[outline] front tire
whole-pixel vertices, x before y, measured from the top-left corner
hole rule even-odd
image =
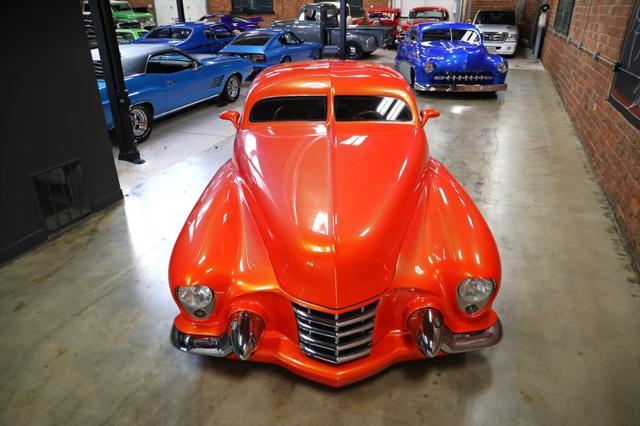
[[[132,130],[137,143],[141,143],[147,140],[151,133],[153,128],[153,116],[150,106],[143,104],[135,105],[131,107]]]
[[[282,58],[281,62],[282,64],[292,62],[292,59],[288,56],[286,56]]]
[[[363,50],[361,46],[357,43],[353,42],[347,42],[346,47],[346,58],[349,59],[358,60],[362,58],[363,54]]]
[[[234,74],[229,77],[224,87],[221,95],[221,99],[223,103],[231,103],[237,100],[239,96],[240,92],[240,88],[241,80],[238,76]]]
[[[315,51],[313,59],[316,60],[322,59],[323,55],[323,53],[322,48],[319,48]]]

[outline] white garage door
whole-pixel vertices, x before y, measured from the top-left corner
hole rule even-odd
[[[176,4],[176,0],[154,0],[154,6],[158,25],[165,25],[177,21],[178,17]],[[183,0],[185,16],[186,21],[196,21],[207,14],[206,0]]]
[[[407,17],[412,9],[416,7],[445,7],[449,12],[450,20],[454,21],[458,21],[457,10],[457,5],[460,1],[452,0],[393,0],[393,7],[400,8],[402,17]]]

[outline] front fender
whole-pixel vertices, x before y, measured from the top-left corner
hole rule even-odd
[[[397,288],[421,289],[433,295],[436,300],[440,297],[448,327],[454,331],[468,330],[470,322],[478,329],[488,328],[496,319],[491,307],[493,300],[499,289],[501,278],[501,266],[497,246],[489,228],[481,214],[469,196],[462,187],[440,162],[431,159],[426,171],[422,196],[411,224],[408,229],[407,236],[399,256],[395,278]],[[480,311],[472,316],[463,314],[457,306],[457,287],[461,281],[469,277],[491,278],[496,282],[496,289],[489,303]]]

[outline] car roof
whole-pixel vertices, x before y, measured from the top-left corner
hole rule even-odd
[[[168,52],[175,52],[179,50],[164,44],[126,44],[118,46],[119,48],[123,70],[125,77],[128,76],[144,72],[147,58],[152,54]],[[91,53],[93,61],[100,61],[100,57],[98,49],[92,49]]]
[[[401,9],[397,8],[372,8],[367,11],[369,13],[375,12],[388,13],[400,13],[401,11]]]
[[[333,93],[338,96],[342,95],[361,96],[390,96],[402,99],[415,110],[416,106],[407,82],[400,73],[385,65],[359,61],[328,60],[287,63],[271,67],[261,72],[255,79],[247,96],[245,109],[249,110],[257,101],[270,97],[293,96],[329,96]]]
[[[242,32],[241,35],[250,34],[265,34],[273,36],[281,34],[285,32],[290,32],[290,30],[282,29],[274,29],[260,28],[256,28],[258,29],[253,29]]]
[[[410,10],[414,11],[445,11],[448,9],[441,7],[416,7]]]
[[[447,28],[463,30],[472,30],[479,31],[475,25],[465,23],[447,22],[425,22],[427,23],[422,23],[414,26],[419,30],[422,30],[428,28],[430,29]]]
[[[212,26],[216,25],[220,26],[224,26],[224,24],[220,22],[215,22],[197,21],[193,22],[192,20],[188,22],[183,22],[177,23],[158,26],[155,28],[188,28],[192,29],[205,26]]]

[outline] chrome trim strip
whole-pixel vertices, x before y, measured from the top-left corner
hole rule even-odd
[[[507,84],[486,85],[478,84],[422,84],[416,82],[414,85],[414,89],[418,91],[436,92],[492,92],[503,91],[507,89]]]
[[[301,322],[297,322],[299,326],[310,332],[328,337],[339,337],[337,338],[345,337],[374,328],[374,322],[373,320],[362,326],[351,329],[347,331],[334,333],[327,332],[318,330],[307,324]]]
[[[328,350],[335,351],[340,351],[349,349],[369,343],[372,341],[372,335],[368,335],[364,337],[349,343],[341,345],[331,344],[330,343],[317,340],[310,336],[303,334],[299,334],[299,338],[307,344],[320,347]]]

